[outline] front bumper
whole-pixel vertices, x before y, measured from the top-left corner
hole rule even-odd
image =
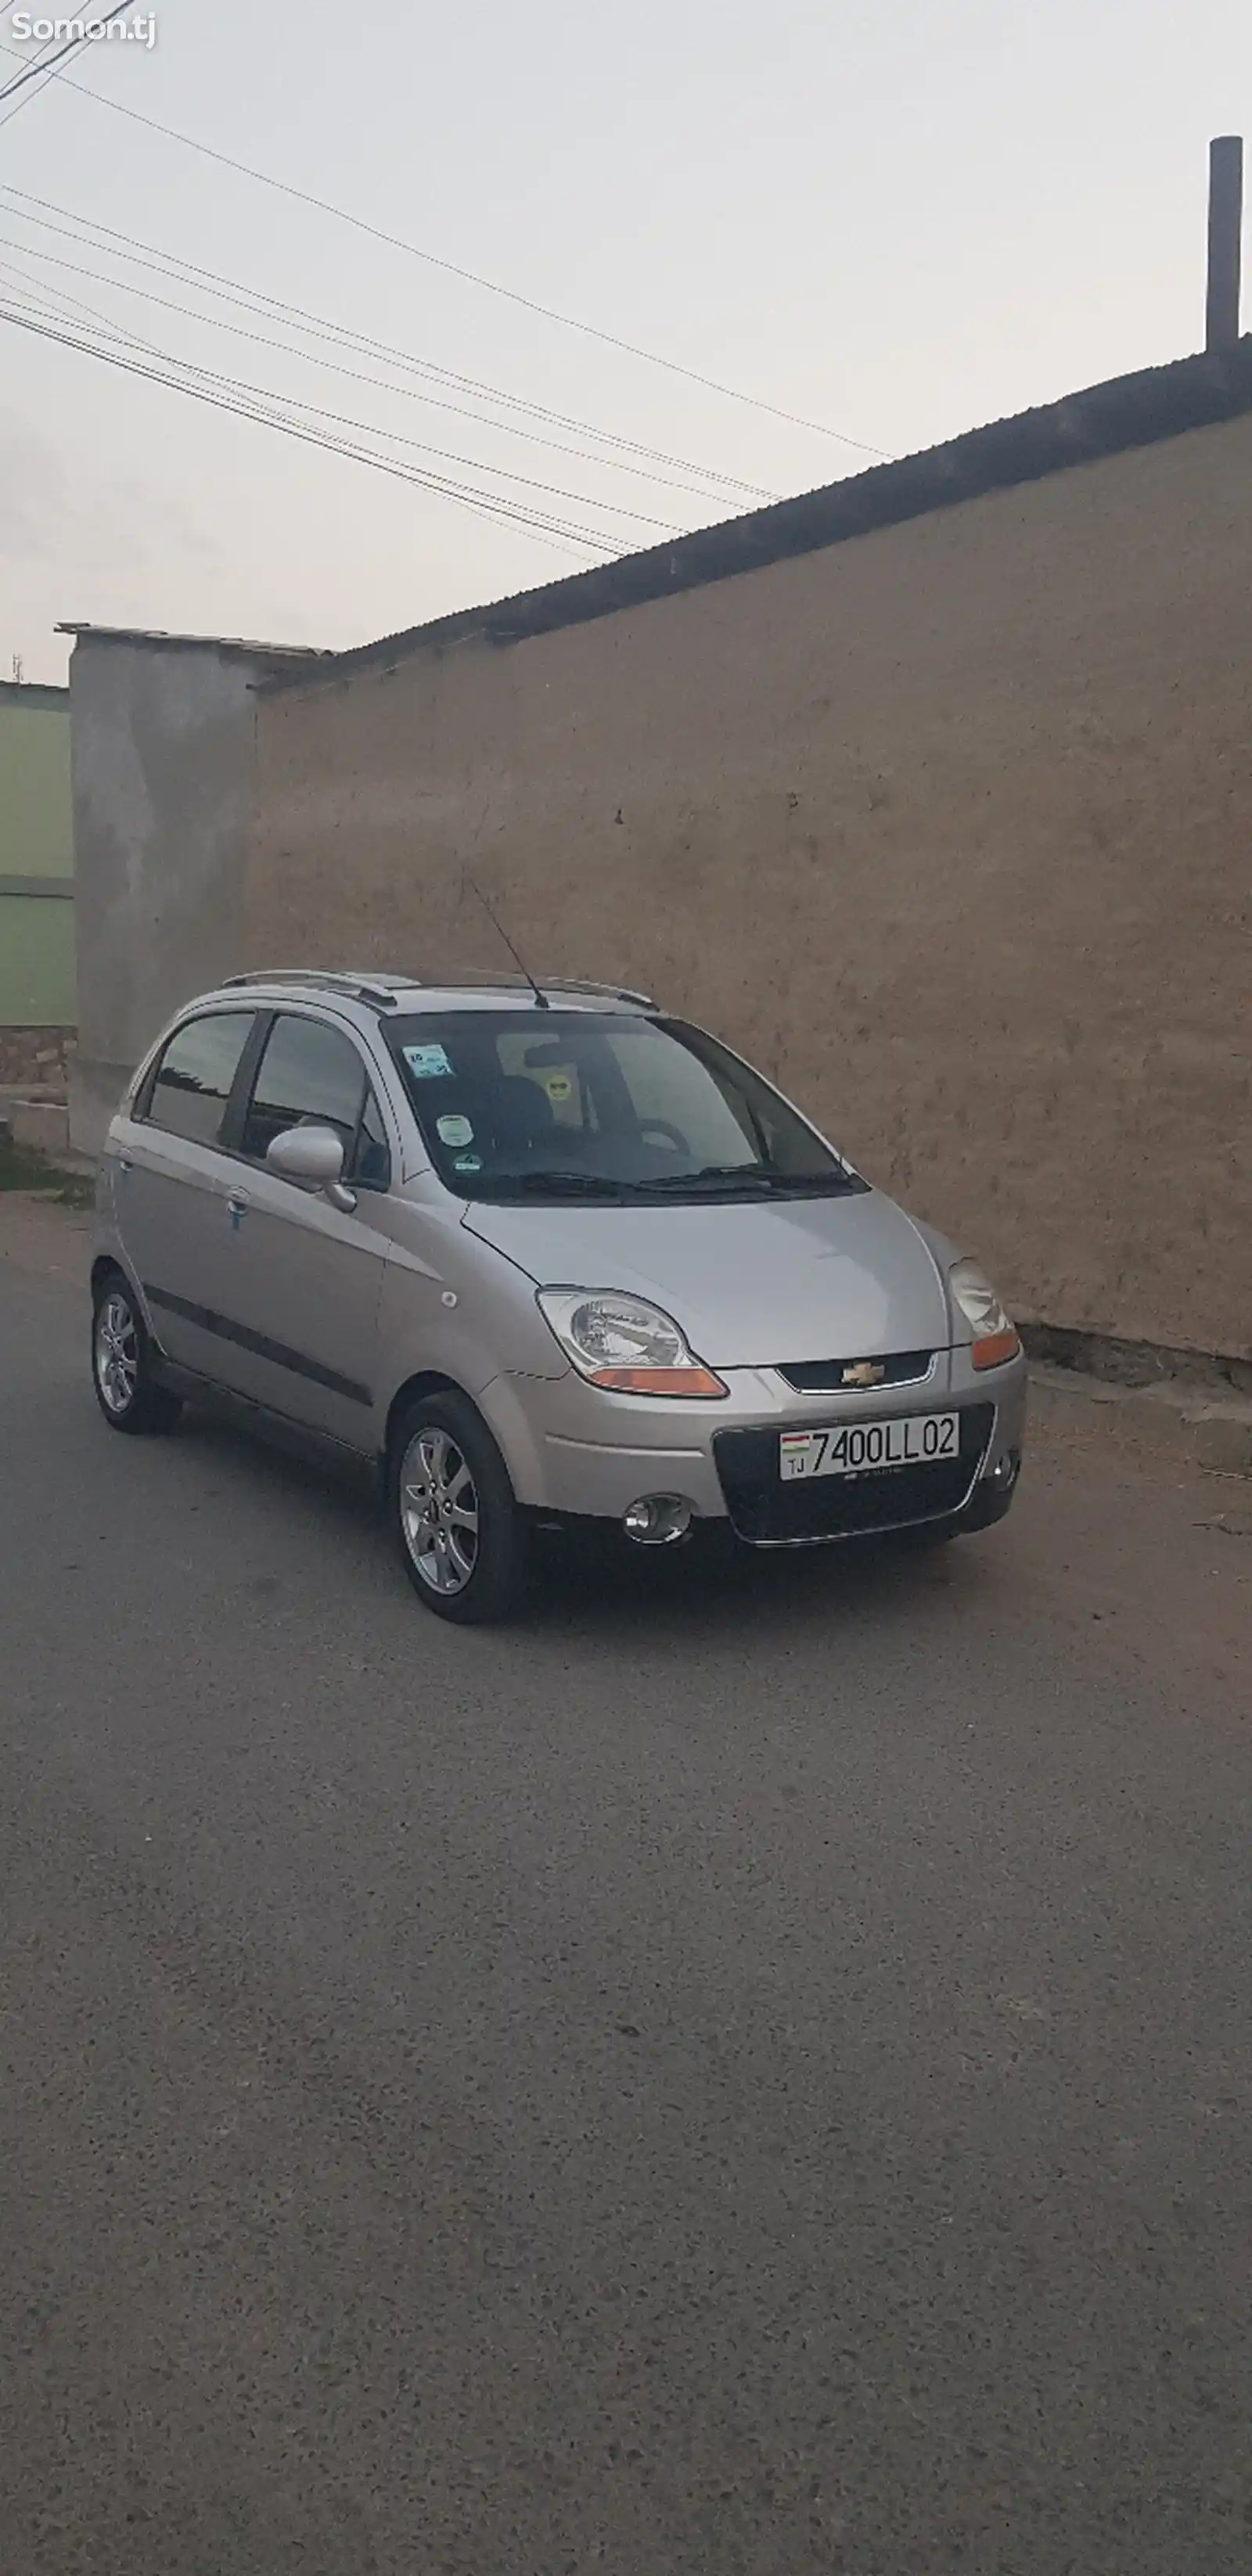
[[[973,1372],[967,1347],[936,1354],[924,1378],[879,1390],[799,1395],[774,1368],[723,1370],[729,1396],[716,1402],[651,1401],[604,1393],[571,1372],[560,1380],[499,1377],[479,1400],[509,1467],[517,1500],[539,1514],[620,1523],[629,1506],[644,1494],[670,1493],[688,1501],[697,1520],[727,1524],[750,1546],[805,1545],[932,1521],[979,1527],[1008,1508],[1023,1440],[1026,1386],[1025,1357],[983,1374]],[[781,1483],[777,1474],[778,1436],[781,1431],[950,1411],[960,1414],[960,1456],[953,1462]]]

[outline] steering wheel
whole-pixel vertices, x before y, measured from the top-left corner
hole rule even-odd
[[[639,1133],[641,1138],[658,1137],[680,1152],[690,1154],[691,1148],[688,1140],[676,1126],[664,1119],[648,1117],[639,1121]]]

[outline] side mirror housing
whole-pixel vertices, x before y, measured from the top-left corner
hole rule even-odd
[[[272,1139],[266,1154],[267,1167],[286,1179],[322,1193],[342,1212],[350,1212],[356,1205],[355,1194],[343,1184],[344,1149],[340,1138],[331,1127],[311,1123],[282,1131]]]

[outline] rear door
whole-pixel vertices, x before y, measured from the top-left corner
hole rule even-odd
[[[259,1028],[256,1011],[237,1007],[197,1013],[176,1028],[141,1087],[130,1119],[119,1126],[112,1154],[115,1218],[125,1259],[143,1295],[157,1339],[170,1358],[209,1377],[221,1377],[220,1302],[223,1258],[234,1221],[230,1202],[237,1170],[222,1142],[231,1106],[246,1076]]]
[[[388,1216],[391,1173],[400,1148],[392,1113],[380,1104],[380,1087],[355,1034],[312,1008],[286,1008],[273,1016],[232,1116],[232,1198],[237,1214],[229,1236],[221,1299],[229,1330],[218,1372],[232,1389],[363,1452],[378,1445],[377,1316],[389,1239]],[[350,1213],[336,1208],[324,1194],[283,1178],[266,1165],[265,1154],[275,1135],[309,1121],[334,1128],[345,1145],[344,1177],[356,1197]]]

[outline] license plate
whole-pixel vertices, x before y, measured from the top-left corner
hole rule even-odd
[[[845,1423],[829,1428],[783,1433],[779,1443],[779,1471],[781,1480],[863,1472],[950,1460],[959,1454],[959,1415],[954,1412],[895,1418],[882,1422]]]

